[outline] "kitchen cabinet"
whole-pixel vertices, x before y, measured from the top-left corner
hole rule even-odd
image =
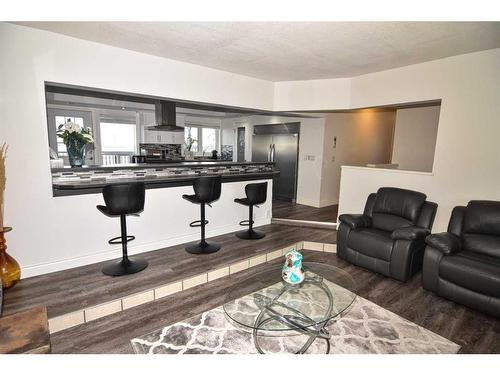
[[[173,144],[180,144],[184,143],[184,133],[182,132],[155,131],[155,130],[145,130],[145,138],[144,136],[145,143]]]
[[[144,129],[144,143],[149,143],[172,144],[184,144],[184,132],[178,132],[160,131]],[[184,116],[177,116],[177,126],[184,126]]]

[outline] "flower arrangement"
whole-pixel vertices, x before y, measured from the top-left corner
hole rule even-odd
[[[72,167],[77,167],[82,166],[85,160],[85,156],[87,145],[95,143],[92,136],[92,132],[90,127],[81,126],[68,120],[69,121],[58,126],[57,136],[62,139],[67,149],[69,161]]]
[[[184,155],[186,160],[193,160],[194,158],[194,152],[192,151],[192,147],[197,141],[196,139],[192,138],[190,134],[188,134],[188,135],[185,142],[185,151]]]
[[[186,146],[186,150],[191,151],[192,146],[197,142],[197,140],[192,138],[191,135],[188,135],[188,136],[185,143]]]

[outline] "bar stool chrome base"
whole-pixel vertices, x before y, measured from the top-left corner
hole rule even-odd
[[[238,238],[248,240],[255,240],[264,238],[266,236],[265,233],[258,231],[252,230],[254,229],[248,229],[250,230],[242,231],[238,232],[235,234]]]
[[[186,246],[185,249],[188,253],[195,254],[209,254],[214,253],[220,250],[221,246],[219,244],[215,243],[208,243],[204,241],[191,245]]]
[[[139,258],[130,257],[117,260],[111,261],[102,268],[102,272],[106,275],[113,276],[120,276],[134,274],[139,272],[143,270],[148,267],[148,263],[145,259]]]

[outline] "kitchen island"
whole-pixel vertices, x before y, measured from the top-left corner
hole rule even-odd
[[[279,175],[272,162],[239,162],[217,161],[181,161],[181,162],[116,165],[106,166],[88,166],[76,168],[65,167],[52,169],[52,184],[54,196],[62,196],[100,193],[104,185],[138,181],[144,181],[147,189],[192,185],[193,180],[201,176],[216,175],[221,175],[223,183],[232,182],[271,179]]]
[[[268,182],[267,201],[254,209],[254,228],[271,223],[273,178],[279,175],[273,163],[262,163],[248,162],[240,163],[220,161],[185,161],[187,162],[119,165],[105,166],[87,166],[79,168],[55,168],[51,170],[52,193],[53,197],[50,202],[53,215],[63,218],[57,226],[57,235],[43,237],[47,246],[60,249],[59,261],[48,259],[29,269],[23,269],[25,277],[118,258],[121,256],[121,244],[108,245],[108,240],[118,235],[120,228],[119,220],[105,216],[97,210],[95,206],[104,204],[102,189],[105,185],[133,181],[143,181],[146,187],[144,211],[138,216],[129,216],[127,220],[128,232],[137,238],[129,244],[128,249],[130,255],[156,250],[193,241],[199,241],[201,228],[191,227],[190,223],[200,218],[200,206],[181,198],[185,194],[193,194],[192,182],[200,176],[222,175],[221,197],[206,209],[206,218],[209,222],[206,228],[206,238],[246,229],[238,224],[249,217],[248,207],[235,203],[235,198],[245,198],[245,186],[250,183]],[[223,245],[222,251],[232,251],[231,245]]]

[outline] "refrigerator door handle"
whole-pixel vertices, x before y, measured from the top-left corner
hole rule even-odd
[[[271,158],[270,158],[271,160],[269,161],[274,162],[275,160],[275,144],[272,144],[271,147]]]
[[[269,148],[267,161],[269,162],[271,161],[272,153],[272,144],[269,144]]]

